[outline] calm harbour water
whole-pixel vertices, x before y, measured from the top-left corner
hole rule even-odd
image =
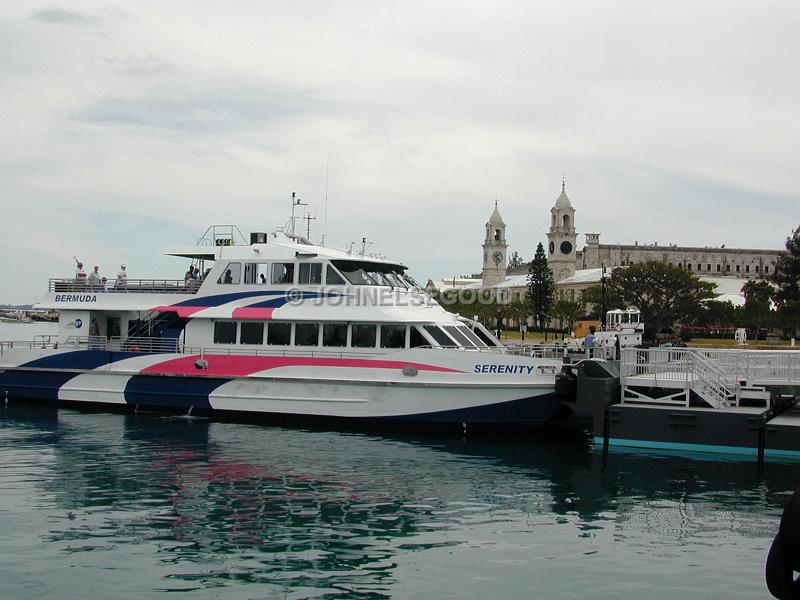
[[[767,598],[762,568],[785,499],[800,483],[800,464],[768,463],[761,479],[753,463],[631,453],[602,456],[579,438],[556,432],[509,439],[498,438],[376,434],[286,428],[159,415],[86,412],[11,401],[0,408],[0,525],[0,577],[3,598],[150,598],[177,591],[204,598]]]

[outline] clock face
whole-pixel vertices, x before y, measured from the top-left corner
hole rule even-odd
[[[499,251],[495,251],[497,252],[494,252],[493,257],[492,257],[495,264],[498,265],[502,262],[503,258],[503,254]]]
[[[560,249],[563,254],[570,254],[572,250],[572,245],[569,241],[565,241],[560,244]]]
[[[549,253],[552,254],[553,254],[555,249],[555,245],[553,241],[552,240],[549,244]]]

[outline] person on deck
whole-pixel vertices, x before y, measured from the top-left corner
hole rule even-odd
[[[117,274],[116,279],[116,288],[125,288],[127,283],[127,277],[126,266],[127,265],[123,264],[120,266],[120,270]]]
[[[584,345],[589,351],[590,357],[593,353],[594,349],[596,346],[596,338],[595,333],[596,329],[593,325],[589,327],[589,334],[586,335],[584,339]]]
[[[99,272],[99,266],[95,264],[93,271],[89,273],[88,278],[88,282],[91,288],[96,289],[94,290],[100,289],[101,276]]]

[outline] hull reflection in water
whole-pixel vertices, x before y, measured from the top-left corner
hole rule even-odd
[[[723,598],[733,594],[763,596],[762,565],[785,497],[797,483],[791,465],[769,464],[766,481],[759,482],[748,465],[615,455],[604,461],[581,440],[559,440],[540,435],[530,440],[384,436],[254,426],[150,415],[95,414],[10,405],[3,409],[0,448],[6,463],[0,474],[6,543],[0,553],[5,589],[12,597],[32,595],[145,597],[165,591],[192,590],[195,597],[360,598],[399,597],[532,597],[582,597],[591,588],[593,597]]]

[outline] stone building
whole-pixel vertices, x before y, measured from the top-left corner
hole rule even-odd
[[[769,276],[774,269],[774,264],[783,251],[779,250],[744,249],[720,247],[683,247],[675,245],[643,244],[600,244],[600,233],[586,233],[584,248],[577,250],[576,211],[567,195],[563,180],[562,189],[550,211],[547,251],[548,263],[553,272],[558,295],[573,300],[579,299],[586,288],[600,284],[604,269],[607,277],[613,269],[642,262],[654,260],[685,269],[717,285],[720,298],[742,305],[744,300],[741,290],[744,280]],[[429,281],[429,289],[490,289],[507,300],[517,300],[525,297],[527,288],[527,264],[511,272],[507,271],[508,244],[506,237],[506,226],[495,203],[494,210],[484,228],[482,279],[444,279],[438,282]],[[533,256],[533,251],[525,251],[523,256]]]

